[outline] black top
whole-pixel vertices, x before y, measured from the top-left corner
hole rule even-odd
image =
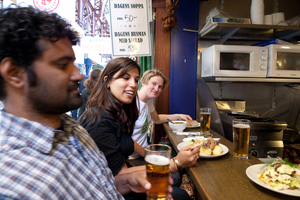
[[[122,131],[122,130],[118,122],[107,112],[99,109],[101,115],[100,124],[98,120],[91,126],[88,125],[91,119],[91,115],[87,116],[86,121],[82,125],[86,129],[97,145],[100,150],[104,153],[108,162],[108,165],[112,172],[114,176],[118,174],[120,170],[123,166],[128,156],[132,154],[134,150],[134,143],[131,137],[131,134],[126,131]]]
[[[83,100],[83,102],[80,108],[79,107],[78,116],[79,118],[81,115],[85,110],[86,103],[89,97],[89,95],[86,90],[87,89],[83,89],[81,93],[81,96]]]

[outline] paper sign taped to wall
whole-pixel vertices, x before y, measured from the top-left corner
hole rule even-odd
[[[147,0],[110,0],[110,10],[111,32],[112,48],[113,56],[151,56],[151,45],[149,25]]]

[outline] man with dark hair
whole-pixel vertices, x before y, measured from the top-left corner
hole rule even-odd
[[[85,130],[72,118],[64,113],[79,107],[82,102],[78,84],[83,78],[74,64],[75,56],[72,47],[78,40],[77,36],[66,22],[56,14],[41,12],[31,7],[22,8],[18,7],[0,10],[0,99],[4,104],[4,108],[1,112],[0,125],[0,199],[123,199],[122,195],[131,192],[144,192],[152,186],[146,179],[144,170],[113,177],[104,155],[98,148]]]

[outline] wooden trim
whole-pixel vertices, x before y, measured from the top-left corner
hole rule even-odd
[[[156,7],[156,11],[155,44],[155,58],[154,67],[158,69],[160,69],[165,73],[168,78],[170,78],[170,55],[171,37],[171,33],[170,31],[166,31],[163,27],[162,15],[166,12],[165,7],[165,1],[163,1],[164,3],[164,7]],[[158,98],[156,98],[155,103],[155,107],[158,114],[165,114],[169,113],[169,86],[162,91],[162,92]],[[154,143],[158,143],[162,137],[166,136],[162,125],[156,125],[155,128],[155,136]],[[154,0],[153,3],[155,2]]]
[[[153,0],[152,3],[152,7],[155,8],[165,8],[166,4],[166,0]]]

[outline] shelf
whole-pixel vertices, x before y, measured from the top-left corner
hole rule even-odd
[[[294,26],[265,25],[249,24],[220,23],[212,23],[206,31],[202,33],[198,32],[200,39],[219,39],[220,43],[224,43],[227,39],[238,40],[259,41],[259,40],[263,41],[270,40],[276,38],[287,39],[300,40],[300,27]],[[300,83],[300,79],[286,78],[254,78],[232,77],[211,77],[207,78],[202,78],[208,82],[261,82],[280,83]],[[187,31],[193,31],[189,30],[185,29]]]
[[[223,44],[227,39],[242,40],[268,40],[276,38],[287,39],[295,39],[300,38],[300,27],[294,26],[290,26],[268,25],[246,24],[221,23],[220,23],[214,23],[204,32],[200,34],[200,39],[219,39]]]
[[[286,83],[300,83],[300,79],[296,79],[280,78],[249,78],[231,77],[204,77],[206,78],[202,78],[207,82],[227,82],[261,82]]]

